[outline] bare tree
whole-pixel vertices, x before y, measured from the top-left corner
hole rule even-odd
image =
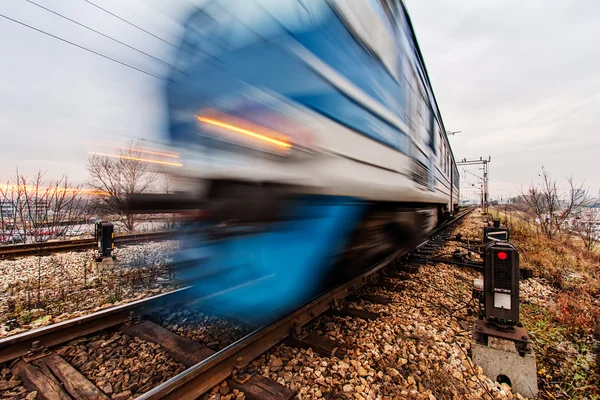
[[[578,184],[571,178],[567,178],[568,188],[568,192],[565,194],[560,192],[557,182],[543,166],[539,176],[542,182],[535,185],[531,184],[529,188],[525,191],[521,188],[521,193],[525,207],[526,212],[532,215],[535,219],[542,233],[549,238],[552,238],[562,231],[566,221],[569,219],[587,203],[588,199],[587,191],[584,189],[583,184]]]
[[[93,189],[103,193],[105,195],[95,197],[93,202],[96,210],[101,214],[115,216],[123,225],[127,231],[134,231],[139,219],[138,214],[126,213],[126,202],[129,195],[150,192],[157,177],[156,173],[150,170],[148,162],[144,162],[143,153],[143,143],[131,141],[127,149],[122,150],[118,156],[112,157],[101,155],[92,155],[88,160],[87,169],[90,175],[87,184]]]
[[[60,238],[64,238],[69,233],[76,234],[81,228],[87,214],[87,197],[83,194],[80,186],[73,186],[65,174],[58,180],[44,184],[45,172],[39,171],[33,178],[20,174],[17,168],[16,174],[4,186],[0,187],[0,198],[2,202],[3,214],[11,217],[11,235],[20,237],[24,243],[39,244],[36,286],[31,288],[37,291],[36,305],[41,307],[42,301],[41,295],[42,289],[43,267],[42,258],[44,254],[42,244],[48,240]]]
[[[161,190],[162,188],[163,193],[167,194],[171,194],[173,191],[172,186],[173,188],[173,184],[171,174],[165,173],[167,174],[163,174],[163,178],[162,185]]]
[[[20,204],[21,192],[18,188],[18,185],[11,184],[10,179],[6,184],[0,187],[0,227],[1,237],[0,244],[11,244],[21,242],[23,241],[17,225],[18,205]]]
[[[31,178],[20,173],[17,168],[15,175],[4,185],[0,187],[0,198],[2,205],[0,212],[0,218],[3,228],[7,227],[3,234],[20,235],[24,243],[38,243],[53,239],[62,238],[69,234],[75,234],[81,223],[86,220],[88,199],[80,186],[73,185],[66,175],[55,181],[51,181],[46,185],[44,181],[45,172],[40,171]]]
[[[583,242],[586,249],[592,251],[600,241],[600,208],[594,207],[586,207],[581,210],[573,221],[573,229]]]
[[[173,183],[171,174],[165,173],[167,174],[163,174],[163,178],[162,182],[161,189],[164,194],[173,194]],[[165,223],[164,225],[164,229],[175,229],[176,225],[177,216],[169,214],[164,214],[164,219]]]

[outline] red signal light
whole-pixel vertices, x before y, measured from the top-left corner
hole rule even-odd
[[[501,260],[506,260],[508,257],[507,253],[502,251],[501,251],[497,253],[497,257]]]

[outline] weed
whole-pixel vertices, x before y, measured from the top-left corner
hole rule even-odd
[[[528,329],[536,355],[538,366],[538,382],[540,389],[540,397],[550,399],[600,399],[600,367],[598,357],[600,350],[600,303],[598,299],[600,292],[600,261],[598,254],[587,250],[571,237],[563,232],[552,239],[541,234],[538,226],[520,213],[494,210],[494,216],[506,222],[511,230],[511,242],[519,249],[521,266],[533,269],[534,276],[543,278],[553,286],[557,294],[546,306],[531,304],[521,304],[521,320]]]
[[[21,312],[19,316],[19,322],[22,324],[26,324],[30,323],[33,319],[33,315],[30,310],[25,310]]]
[[[111,304],[117,303],[118,302],[122,300],[123,296],[123,291],[120,285],[116,284],[111,292],[107,297],[107,302]]]

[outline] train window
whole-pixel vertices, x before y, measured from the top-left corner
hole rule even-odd
[[[443,147],[443,137],[441,133],[441,131],[438,126],[438,132],[437,151],[438,165],[439,165],[441,169],[442,162],[443,150],[442,145]]]
[[[405,59],[405,66],[407,86],[405,93],[406,97],[408,122],[411,127],[411,130],[416,134],[416,116],[417,112],[418,102],[417,94],[415,90],[416,82],[416,75],[413,68],[410,64],[409,59]]]
[[[446,158],[445,162],[446,168],[446,174],[448,177],[449,173],[449,153],[447,145],[446,146]]]
[[[447,162],[446,160],[447,168],[447,174],[449,177],[450,173],[450,152],[448,148],[447,149]]]
[[[447,145],[448,144],[444,143],[444,173],[447,177],[448,175],[448,150]]]
[[[408,62],[404,65],[406,66],[408,86],[406,92],[408,108],[409,125],[414,133],[414,139],[425,145],[430,146],[432,145],[431,121],[432,113],[429,103],[426,96],[425,90],[418,77],[413,65]]]
[[[397,33],[397,24],[394,16],[388,7],[383,5],[383,0],[331,0],[331,3],[339,14],[340,13],[347,27],[362,41],[362,45],[372,52],[379,61],[398,82],[401,79],[397,72],[400,70],[399,61],[402,57],[398,54],[401,50],[399,44],[400,37]]]
[[[249,28],[241,24],[232,23],[237,17],[216,2],[211,2],[194,13],[186,23],[186,34],[177,62],[178,69],[183,70],[187,69],[196,62],[206,57],[213,58],[217,58],[225,52],[248,43],[258,40],[258,35]]]
[[[318,23],[322,19],[326,18],[327,5],[323,2],[300,2],[296,0],[256,0],[264,7],[258,7],[252,2],[235,2],[235,8],[232,1],[209,1],[198,9],[185,23],[185,37],[177,61],[177,68],[184,71],[195,63],[207,57],[218,59],[224,53],[241,48],[259,41],[272,39],[286,34],[285,29],[292,31],[304,29],[309,22]]]
[[[444,147],[443,162],[443,172],[445,176],[446,174],[446,167],[447,169],[446,162],[447,158],[446,156],[446,152],[447,152],[445,144],[444,143]]]
[[[435,151],[434,149],[435,141],[435,120],[433,111],[430,104],[428,102],[428,119],[426,120],[428,131],[428,139],[429,143],[428,143],[430,148]]]
[[[444,172],[445,154],[445,150],[444,143],[442,140],[440,143],[440,154],[439,158],[440,162],[440,168],[442,172]]]

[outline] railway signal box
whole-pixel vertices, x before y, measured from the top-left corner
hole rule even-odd
[[[515,247],[508,242],[492,239],[485,245],[484,256],[484,277],[483,284],[479,278],[474,281],[474,294],[484,306],[484,311],[476,323],[473,333],[472,358],[475,364],[479,365],[487,375],[500,382],[507,382],[514,391],[528,397],[534,397],[538,394],[536,362],[529,336],[525,328],[519,321],[519,281],[520,277],[519,256]]]
[[[99,258],[111,257],[112,252],[114,249],[114,227],[112,223],[98,222],[95,227],[95,237],[98,243],[98,254]]]
[[[520,277],[519,260],[519,256],[515,247],[508,242],[500,241],[492,241],[486,245],[484,253],[484,280],[485,318],[489,321],[493,321],[502,325],[514,325],[519,323],[519,281]]]

